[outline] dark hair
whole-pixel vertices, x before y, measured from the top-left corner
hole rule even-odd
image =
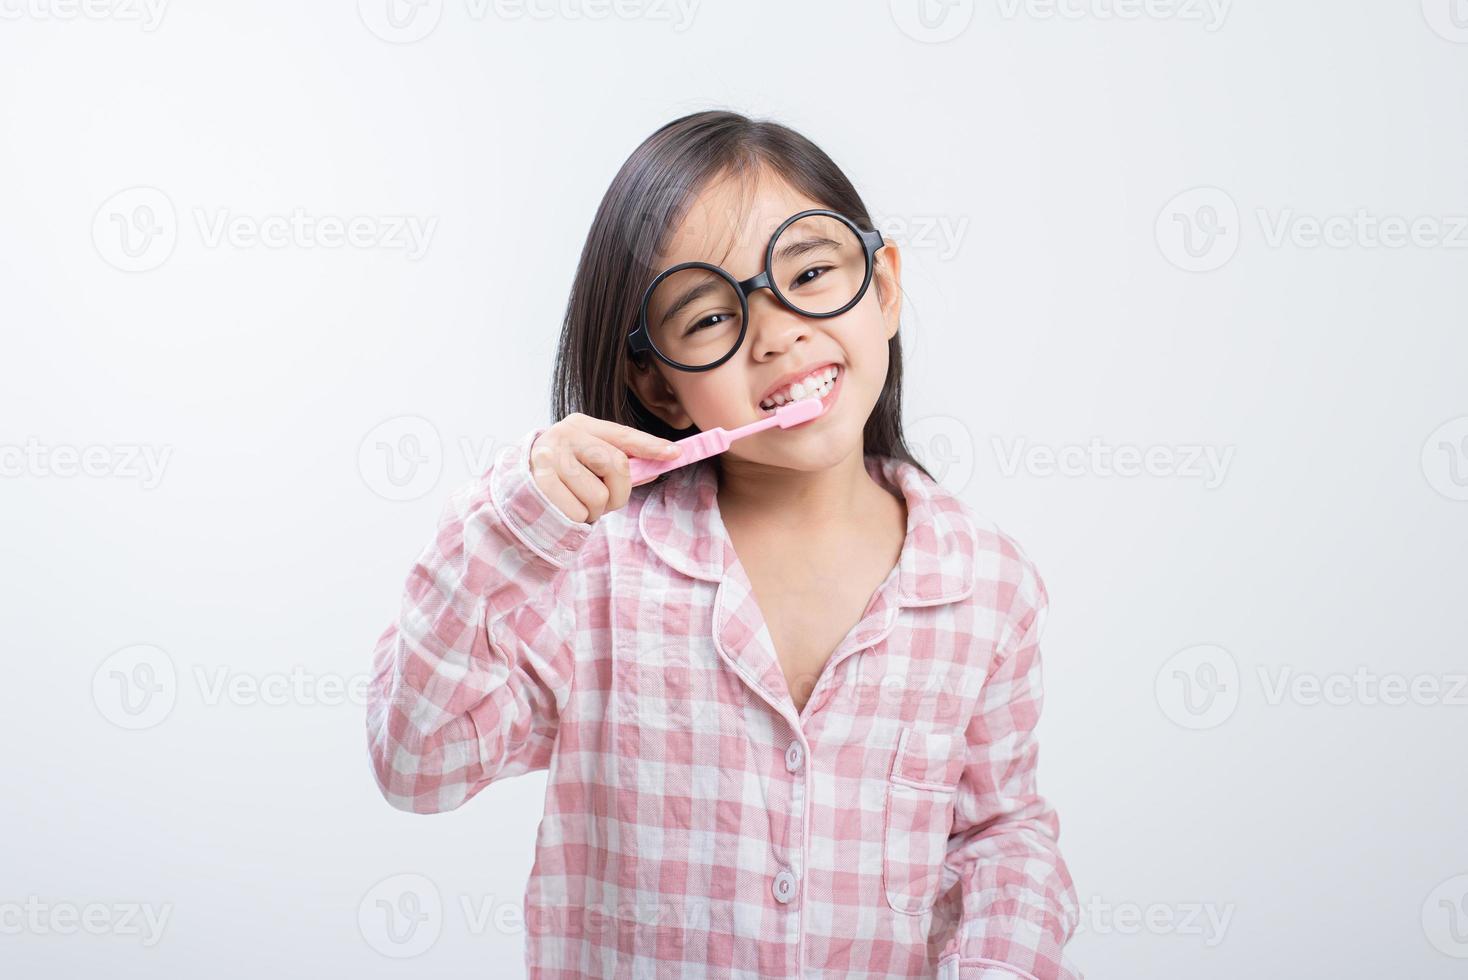
[[[644,407],[626,382],[630,361],[625,337],[635,328],[642,292],[659,270],[651,266],[691,202],[710,181],[725,174],[744,179],[765,165],[819,205],[845,214],[863,228],[874,228],[862,199],[845,175],[819,147],[788,127],[721,109],[688,114],[663,125],[632,152],[612,181],[599,206],[581,254],[556,355],[552,411],[557,421],[574,412],[621,423],[673,440],[697,433],[696,427],[676,431]],[[909,462],[932,478],[904,443],[901,420],[902,359],[899,333],[889,339],[889,367],[882,392],[863,430],[864,454],[894,457]]]

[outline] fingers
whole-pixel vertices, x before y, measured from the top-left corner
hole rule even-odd
[[[559,478],[543,481],[538,480],[545,495],[568,519],[582,523],[592,523],[588,510]]]
[[[674,442],[642,431],[630,426],[587,416],[582,422],[582,428],[598,438],[616,447],[626,454],[651,459],[665,459],[677,452],[677,448]],[[667,451],[671,446],[672,452]]]
[[[538,440],[532,451],[537,457],[533,469],[547,494],[569,518],[586,522],[594,522],[607,512],[624,504],[630,488],[630,468],[624,453],[599,439],[577,431],[560,440],[548,440],[543,444]],[[574,503],[565,500],[567,494],[574,499]],[[618,503],[617,494],[619,487],[622,497]]]
[[[589,512],[561,475],[561,450],[556,449],[555,440],[540,437],[530,448],[530,475],[550,502],[562,513],[573,521],[588,522]]]
[[[594,522],[600,515],[607,491],[600,479],[580,462],[573,447],[561,440],[542,437],[532,445],[530,466],[533,477],[545,494],[569,519],[585,523]]]
[[[627,503],[631,487],[630,465],[626,453],[614,445],[596,438],[591,438],[576,447],[576,458],[584,467],[599,478],[606,493],[606,498],[599,515],[607,511],[619,509]]]
[[[594,522],[607,512],[623,507],[628,501],[631,489],[630,456],[656,460],[674,457],[679,449],[673,442],[622,424],[574,413],[552,427],[552,431],[535,441],[531,449],[531,468],[545,495],[570,519],[586,523]]]
[[[582,521],[593,523],[609,510],[610,493],[607,486],[600,477],[583,463],[580,458],[581,449],[572,449],[558,470],[560,478],[575,496],[587,515]]]

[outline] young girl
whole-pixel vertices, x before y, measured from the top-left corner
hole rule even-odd
[[[547,795],[525,898],[530,977],[821,977],[1080,978],[1061,950],[1079,921],[1075,888],[1057,848],[1058,818],[1037,792],[1035,727],[1041,704],[1040,638],[1048,597],[1034,566],[1014,542],[941,488],[905,448],[901,429],[900,256],[875,231],[857,191],[824,152],[787,127],[713,110],[676,119],[650,136],[623,165],[598,209],[576,274],[556,367],[555,424],[531,430],[444,508],[435,537],[408,576],[400,614],[376,646],[368,731],[376,781],[392,806],[423,813],[453,810],[497,779],[548,768]],[[628,457],[658,461],[678,437],[759,420],[790,399],[820,397],[819,417],[738,440],[725,452],[633,487]]]

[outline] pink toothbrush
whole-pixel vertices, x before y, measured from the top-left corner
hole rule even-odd
[[[725,451],[735,441],[776,426],[788,428],[815,418],[823,413],[823,404],[819,397],[811,396],[780,407],[770,416],[731,430],[717,427],[675,442],[681,451],[677,457],[664,460],[656,460],[634,457],[629,459],[632,486],[637,486],[647,482],[664,472],[681,467]]]

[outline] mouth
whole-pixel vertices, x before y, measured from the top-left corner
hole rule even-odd
[[[817,368],[792,384],[784,387],[761,400],[758,406],[762,414],[769,415],[781,407],[793,401],[818,395],[822,403],[822,415],[828,413],[835,402],[845,375],[844,365],[830,363]]]

